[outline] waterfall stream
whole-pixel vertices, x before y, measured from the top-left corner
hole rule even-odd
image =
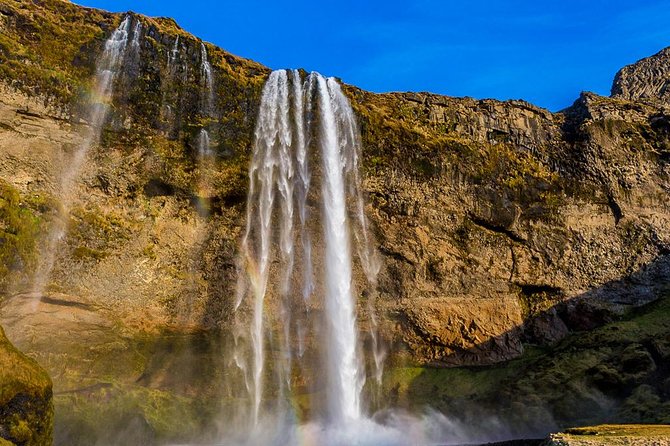
[[[139,56],[140,38],[142,31],[142,23],[128,14],[105,43],[103,51],[97,61],[96,72],[93,82],[90,100],[85,116],[88,122],[88,127],[82,142],[75,151],[70,161],[65,163],[59,179],[59,189],[61,205],[55,216],[41,249],[38,263],[32,283],[32,291],[36,298],[40,299],[50,279],[60,242],[66,235],[70,209],[75,198],[74,186],[91,147],[99,141],[102,128],[106,121],[109,110],[109,104],[113,96],[115,81],[123,69],[125,59],[131,51]]]
[[[237,303],[237,342],[236,361],[245,376],[250,396],[249,418],[251,431],[263,430],[267,419],[288,419],[296,374],[311,375],[312,391],[326,400],[314,403],[312,418],[329,427],[356,425],[366,420],[362,398],[365,376],[356,311],[358,290],[354,287],[355,263],[359,263],[367,289],[374,289],[379,262],[365,214],[359,167],[361,145],[358,127],[350,105],[336,80],[313,72],[303,79],[299,71],[280,70],[272,72],[264,87],[257,121],[251,166],[245,232],[241,247]],[[321,352],[305,355],[306,342],[319,344]]]
[[[198,197],[198,207],[200,215],[205,216],[209,216],[209,197],[212,193],[211,188],[211,177],[214,167],[214,153],[211,148],[212,143],[210,137],[210,120],[215,116],[214,97],[214,86],[212,69],[205,44],[201,41],[200,48],[200,111],[201,117],[205,120],[203,125],[200,129],[196,140],[197,150],[197,162],[199,170],[198,187],[197,193]]]

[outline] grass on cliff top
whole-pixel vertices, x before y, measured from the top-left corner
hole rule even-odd
[[[27,2],[19,0],[4,0],[0,5],[0,79],[30,95],[43,95],[56,100],[59,105],[74,105],[74,101],[80,98],[89,84],[95,69],[95,59],[107,37],[120,22],[123,14],[114,14],[91,8],[86,8],[61,0],[44,0],[37,2]],[[261,82],[269,70],[258,63],[232,55],[212,45],[208,45],[212,65],[244,84]],[[196,38],[179,27],[173,19],[143,17],[141,22],[161,34],[194,42]],[[161,48],[165,54],[169,48]]]
[[[617,437],[670,437],[670,425],[657,425],[635,424],[613,425],[608,424],[602,425],[567,429],[565,433],[570,435],[579,436]]]
[[[100,44],[106,32],[113,24],[114,16],[96,10],[81,8],[71,3],[58,0],[47,0],[39,2],[28,2],[16,0],[4,0],[0,8],[0,78],[29,94],[49,96],[64,104],[69,104],[79,93],[79,89],[86,85],[92,73],[93,63],[89,57]]]

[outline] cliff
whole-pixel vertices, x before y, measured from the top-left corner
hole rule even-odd
[[[2,0],[0,7],[0,172],[2,200],[0,235],[2,322],[12,340],[58,377],[55,386],[69,405],[84,387],[90,402],[101,396],[117,399],[119,387],[141,382],[153,396],[175,385],[155,363],[160,346],[146,340],[165,330],[187,332],[228,326],[235,290],[237,249],[244,216],[247,175],[256,112],[267,68],[204,42],[214,77],[213,112],[202,112],[201,42],[168,19],[132,16],[143,27],[139,55],[123,68],[100,144],[90,153],[77,179],[68,225],[40,310],[49,317],[36,315],[31,306],[31,283],[46,233],[63,203],[59,180],[89,124],[82,104],[88,103],[96,56],[123,16],[84,8],[58,0]],[[369,327],[368,302],[373,302],[382,319],[381,335],[394,354],[392,365],[479,366],[504,362],[554,345],[563,339],[626,318],[634,308],[656,300],[670,290],[670,121],[665,84],[669,67],[666,50],[618,72],[610,98],[584,92],[568,109],[555,114],[522,101],[475,100],[420,93],[375,94],[345,86],[362,130],[364,182],[370,216],[383,261],[378,289],[359,298],[361,327]],[[180,419],[181,412],[142,406],[144,387],[127,403],[142,409],[151,436],[170,428],[156,419]],[[197,163],[197,132],[208,127],[215,161],[206,169]],[[89,371],[87,353],[71,341],[95,346],[96,367]],[[66,415],[86,424],[84,410]],[[180,388],[180,394],[193,398],[197,390]],[[67,327],[68,337],[52,336]]]

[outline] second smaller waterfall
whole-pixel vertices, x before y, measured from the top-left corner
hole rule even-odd
[[[109,105],[113,97],[115,82],[123,70],[125,60],[131,51],[139,57],[142,24],[140,20],[128,15],[106,41],[102,52],[97,61],[96,70],[87,111],[85,116],[88,121],[88,128],[82,143],[75,151],[70,162],[65,164],[59,179],[61,206],[54,220],[41,250],[37,268],[33,279],[32,290],[38,297],[42,295],[47,285],[53,269],[58,247],[61,241],[66,235],[70,209],[74,198],[74,184],[81,170],[87,155],[93,145],[99,141],[102,128],[106,121],[109,110]]]
[[[201,109],[205,115],[211,115],[214,102],[213,80],[212,67],[210,63],[206,47],[204,43],[201,43],[201,48],[200,55],[201,59],[200,72],[202,83],[201,87],[203,90],[203,94],[201,100],[202,104]]]

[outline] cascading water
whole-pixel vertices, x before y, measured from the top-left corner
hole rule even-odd
[[[203,158],[211,155],[210,144],[211,144],[209,134],[206,129],[201,129],[198,138],[198,157]]]
[[[201,42],[201,63],[200,72],[203,85],[201,86],[202,90],[201,101],[201,111],[204,116],[208,117],[212,114],[214,101],[213,96],[213,78],[211,65],[208,59],[208,56],[205,44]],[[198,139],[198,152],[201,157],[210,155],[210,139],[208,130],[203,127],[200,131]]]
[[[210,64],[206,47],[203,41],[201,44],[201,77],[204,82],[203,89],[204,87],[204,93],[201,99],[202,105],[202,110],[207,114],[212,113],[213,101],[213,77],[211,64]]]
[[[374,358],[369,371],[380,382],[384,352],[378,341],[372,300],[379,270],[379,259],[365,214],[359,166],[362,145],[354,113],[337,80],[312,73],[304,79],[298,71],[279,70],[271,73],[264,87],[256,126],[252,160],[249,171],[246,224],[240,252],[238,292],[235,304],[235,346],[232,358],[244,381],[249,402],[246,413],[239,402],[233,409],[239,418],[224,436],[232,444],[396,445],[423,444],[444,440],[446,432],[453,432],[453,425],[442,415],[433,412],[420,418],[393,411],[370,415],[363,399],[366,370],[357,321],[357,294],[366,291],[370,312],[371,348]],[[242,394],[235,394],[234,401],[241,401]],[[354,283],[367,290],[356,289]]]
[[[124,61],[130,52],[139,56],[140,45],[139,41],[142,30],[142,25],[140,21],[127,15],[105,43],[103,52],[98,59],[91,97],[87,113],[89,127],[82,143],[75,151],[71,160],[65,165],[60,177],[60,184],[61,206],[54,220],[41,250],[39,262],[32,282],[32,292],[40,299],[51,274],[56,257],[59,243],[67,232],[67,223],[71,204],[74,198],[73,186],[91,147],[99,140],[102,128],[107,118],[110,100],[112,99],[115,81],[123,69]]]
[[[197,160],[200,171],[198,182],[198,189],[197,194],[199,198],[198,207],[200,214],[206,216],[209,212],[209,206],[207,202],[207,197],[211,194],[209,177],[213,168],[213,153],[211,149],[211,142],[209,130],[209,120],[214,116],[214,102],[213,77],[212,68],[208,58],[207,50],[205,44],[201,41],[200,62],[200,75],[201,83],[200,87],[201,91],[200,98],[200,112],[205,123],[199,131],[196,142],[198,159]]]
[[[172,74],[174,69],[175,64],[178,59],[179,51],[179,46],[180,40],[178,35],[175,39],[172,49],[167,53],[167,70],[169,74]]]
[[[348,166],[347,161],[355,158],[341,149],[352,149],[347,144],[340,145],[342,125],[346,126],[345,131],[356,131],[347,127],[346,116],[339,107],[343,102],[339,85],[332,79],[326,79],[319,76],[317,80],[319,98],[321,106],[321,145],[324,170],[322,184],[322,194],[324,202],[325,266],[325,279],[326,285],[325,304],[328,317],[330,342],[327,352],[328,357],[329,385],[326,394],[329,407],[329,418],[336,422],[359,419],[361,413],[360,398],[363,382],[360,361],[357,354],[357,331],[352,290],[352,264],[345,191],[345,172]]]
[[[351,243],[356,242],[360,264],[370,285],[374,286],[379,267],[376,252],[363,209],[364,204],[358,171],[361,144],[355,119],[349,103],[335,80],[312,73],[303,81],[299,72],[280,70],[271,74],[264,88],[256,129],[247,206],[247,222],[241,249],[241,270],[236,307],[238,314],[237,362],[245,374],[251,400],[250,417],[252,430],[261,425],[265,416],[283,418],[278,412],[290,406],[281,400],[289,398],[294,373],[310,375],[316,392],[325,392],[325,404],[320,404],[313,417],[330,426],[339,426],[357,422],[363,417],[362,393],[365,377],[358,336]],[[324,347],[324,355],[303,356],[306,337]],[[310,210],[308,196],[321,195],[322,209]],[[312,165],[317,166],[320,186],[312,181]],[[298,253],[294,248],[299,237],[301,249]],[[311,220],[312,216],[319,217],[320,225]],[[274,403],[266,398],[275,392]]]
[[[169,134],[174,130],[175,122],[174,124],[175,116],[172,106],[168,104],[168,99],[178,99],[178,95],[175,95],[175,88],[173,88],[177,76],[179,59],[180,43],[180,39],[177,35],[172,47],[167,53],[166,67],[165,74],[161,79],[161,89],[162,93],[161,106],[161,120],[163,123],[163,130]]]

